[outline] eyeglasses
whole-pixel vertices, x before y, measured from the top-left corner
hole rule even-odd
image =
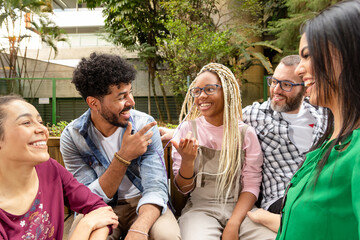
[[[218,84],[209,84],[202,88],[199,87],[191,88],[190,91],[191,96],[195,98],[200,96],[203,90],[207,95],[212,95],[216,93],[217,89],[217,88],[221,88],[222,86]]]
[[[300,83],[296,84],[291,82],[287,80],[283,80],[283,81],[277,79],[272,76],[268,76],[267,79],[268,86],[272,87],[270,88],[275,88],[279,82],[280,86],[280,87],[283,91],[290,92],[292,90],[293,86],[304,86],[304,83]]]

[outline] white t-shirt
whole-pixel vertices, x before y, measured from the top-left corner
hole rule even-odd
[[[310,113],[310,112],[305,109],[302,104],[299,113],[295,114],[281,113],[284,119],[290,123],[289,128],[289,135],[290,139],[298,149],[302,153],[309,150],[312,144],[313,132],[313,128],[316,121],[314,117]]]
[[[121,139],[122,141],[120,134],[121,132],[119,127],[112,135],[108,137],[104,137],[101,133],[101,132],[94,128],[97,136],[103,148],[104,149],[109,160],[112,161],[113,157],[114,157],[114,153],[118,151],[121,144]],[[118,194],[118,198],[119,200],[132,198],[140,195],[141,192],[137,189],[135,185],[134,186],[125,174],[119,187]]]

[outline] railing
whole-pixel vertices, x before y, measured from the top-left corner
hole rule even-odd
[[[71,78],[0,78],[0,80],[6,80],[4,81],[11,80],[25,80],[29,81],[36,80],[50,80],[52,83],[52,96],[51,94],[52,102],[51,100],[52,106],[52,124],[56,124],[56,80],[71,80]],[[26,99],[26,96],[22,96],[25,97]]]

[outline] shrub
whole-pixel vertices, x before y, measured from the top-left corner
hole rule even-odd
[[[60,137],[61,134],[64,129],[69,123],[66,121],[61,121],[56,124],[51,125],[53,126],[49,126],[49,124],[47,124],[47,127],[49,131],[49,135],[53,137]]]

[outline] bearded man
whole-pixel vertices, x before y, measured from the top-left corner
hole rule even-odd
[[[326,128],[326,119],[325,109],[320,107],[315,107],[308,103],[306,96],[306,90],[303,82],[299,76],[295,74],[295,70],[300,62],[300,57],[297,55],[290,55],[283,58],[275,70],[273,76],[268,77],[268,84],[270,88],[270,99],[262,103],[255,102],[251,105],[243,109],[243,121],[251,126],[255,128],[264,156],[261,207],[273,213],[279,213],[286,186],[305,158],[305,154],[310,148],[323,134]]]
[[[91,53],[90,58],[81,60],[74,72],[72,82],[89,107],[87,111],[68,125],[61,136],[60,148],[66,168],[71,172],[78,181],[89,187],[91,191],[102,197],[104,201],[110,205],[118,216],[119,225],[107,239],[181,239],[179,227],[175,218],[171,211],[167,208],[168,198],[167,176],[162,161],[162,145],[158,129],[152,117],[142,112],[131,109],[135,104],[132,92],[132,82],[135,78],[136,71],[133,66],[117,55]],[[80,217],[75,218],[75,225]]]

